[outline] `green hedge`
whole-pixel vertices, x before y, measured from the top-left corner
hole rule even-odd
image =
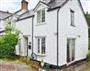
[[[89,48],[88,48],[90,51],[90,37],[89,39],[89,43],[88,41],[89,45]]]
[[[90,50],[88,50],[87,59],[90,60]]]

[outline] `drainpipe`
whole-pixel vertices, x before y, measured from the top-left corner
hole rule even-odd
[[[33,42],[34,38],[33,40],[34,32],[34,15],[32,18],[32,55],[33,53],[33,47],[34,49],[33,44]]]
[[[57,68],[59,65],[59,14],[60,8],[58,8],[57,13]]]

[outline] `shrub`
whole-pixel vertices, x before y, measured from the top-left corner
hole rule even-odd
[[[89,40],[89,48],[88,48],[90,51],[90,37]]]
[[[5,30],[5,34],[2,36],[0,36],[0,58],[7,58],[14,59],[16,57],[15,52],[15,46],[17,45],[19,33],[17,30],[12,31],[14,30],[13,29],[10,23],[7,25],[6,24]]]
[[[90,50],[88,50],[87,59],[90,60]]]

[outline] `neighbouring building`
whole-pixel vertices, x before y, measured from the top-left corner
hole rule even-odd
[[[12,14],[13,13],[11,13],[7,11],[0,11],[0,34],[1,36],[3,31],[4,33],[3,26],[5,26],[1,23],[3,23],[2,20],[3,19]]]

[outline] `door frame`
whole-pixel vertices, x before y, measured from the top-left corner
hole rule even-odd
[[[67,64],[70,64],[72,63],[75,62],[75,52],[76,50],[75,50],[75,46],[76,46],[76,38],[67,38],[67,46],[66,47],[67,47],[67,49],[66,52],[68,53],[66,55],[68,56],[66,57],[66,62],[67,62]],[[74,40],[74,43],[70,41],[73,41]],[[74,45],[74,47],[72,47]],[[74,51],[73,51],[74,48]],[[70,42],[71,42],[71,43]],[[71,47],[70,47],[71,46]],[[74,52],[74,53],[73,53]],[[70,59],[71,58],[71,59]]]

